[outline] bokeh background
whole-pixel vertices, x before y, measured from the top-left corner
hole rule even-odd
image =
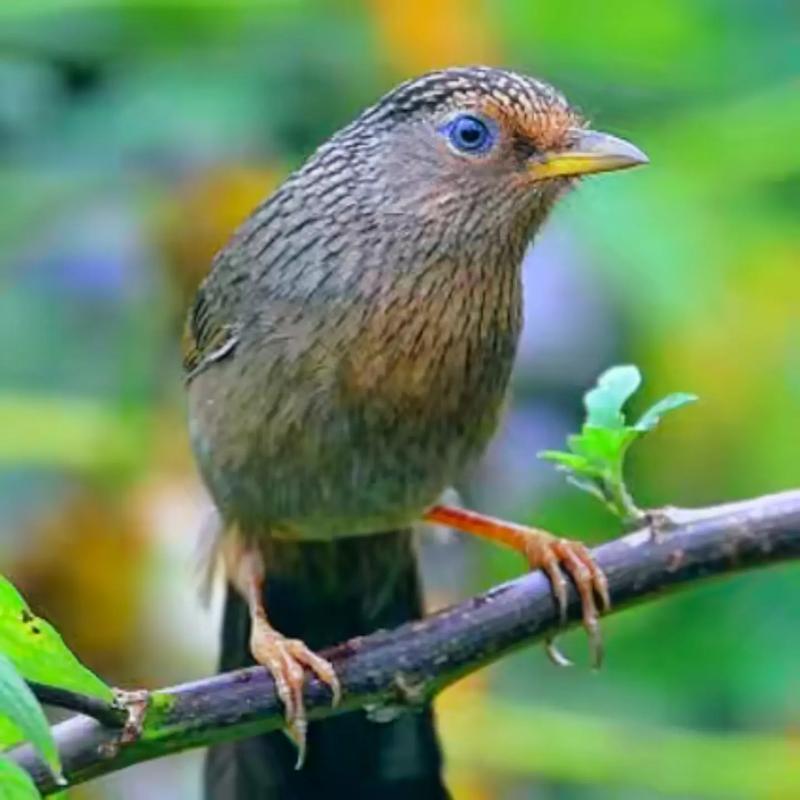
[[[196,594],[195,545],[208,505],[192,466],[187,442],[177,342],[186,301],[233,226],[322,140],[398,80],[437,66],[481,62],[511,66],[553,81],[601,127],[633,139],[653,159],[649,169],[593,179],[561,205],[526,264],[527,320],[510,413],[484,464],[459,489],[471,505],[596,542],[617,532],[612,520],[533,454],[558,445],[580,423],[582,391],[611,363],[637,362],[647,379],[639,406],[670,390],[694,391],[702,402],[677,414],[632,453],[630,482],[641,504],[706,504],[800,484],[800,145],[800,6],[790,0],[538,0],[376,0],[164,3],[2,0],[0,13],[0,563],[38,612],[52,620],[80,657],[112,683],[153,687],[210,674],[214,667],[219,598],[206,610]],[[438,703],[455,797],[473,800],[532,798],[794,798],[800,796],[800,568],[788,566],[703,586],[606,620],[607,666],[590,673],[580,632],[562,639],[578,666],[557,671],[539,649],[527,650],[447,691]],[[522,567],[513,554],[459,537],[426,536],[423,545],[431,606],[442,605],[516,574]],[[140,766],[73,791],[86,800],[199,797],[199,753]]]

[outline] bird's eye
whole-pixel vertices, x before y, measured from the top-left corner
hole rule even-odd
[[[451,121],[446,127],[446,133],[451,144],[458,150],[465,153],[474,154],[484,153],[494,144],[494,135],[488,124],[477,117],[470,115],[460,115]]]

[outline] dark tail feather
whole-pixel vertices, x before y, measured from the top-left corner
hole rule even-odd
[[[441,778],[441,755],[430,707],[418,713],[407,713],[388,723],[373,723],[360,711],[309,724],[307,761],[300,771],[294,769],[296,750],[281,731],[212,747],[205,766],[205,800],[307,800],[332,797],[431,800],[444,800],[449,797]],[[345,539],[330,543],[275,543],[271,545],[265,603],[272,624],[283,633],[302,639],[315,650],[382,628],[389,628],[422,615],[419,584],[409,531]],[[247,607],[234,592],[228,591],[223,625],[220,670],[229,670],[252,664],[248,649],[249,623]]]

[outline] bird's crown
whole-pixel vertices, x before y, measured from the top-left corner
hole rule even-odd
[[[546,82],[509,70],[484,66],[470,66],[433,71],[400,84],[362,114],[358,121],[379,128],[390,127],[406,121],[446,117],[451,112],[470,110],[494,120],[502,127],[517,131],[528,141],[536,142],[544,149],[560,142],[569,130],[582,127],[584,123],[578,111],[571,107],[563,95]]]

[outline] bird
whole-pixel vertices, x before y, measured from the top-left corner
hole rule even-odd
[[[258,663],[270,671],[285,711],[287,739],[275,733],[212,748],[206,767],[206,798],[349,796],[447,798],[441,774],[442,760],[430,706],[381,725],[356,712],[308,725],[303,704],[303,686],[312,676],[327,686],[335,705],[343,692],[334,667],[318,650],[338,641],[422,616],[411,529],[420,520],[442,524],[515,548],[533,569],[545,570],[563,619],[570,579],[579,592],[594,663],[602,656],[598,616],[610,603],[605,577],[582,543],[445,504],[441,496],[484,451],[501,419],[522,322],[521,266],[524,254],[558,200],[586,176],[646,164],[646,154],[622,138],[594,130],[560,92],[543,80],[498,67],[472,66],[436,70],[396,86],[323,144],[253,211],[215,258],[190,307],[182,341],[190,438],[200,473],[220,516],[215,546],[228,581],[222,636],[221,670]]]

